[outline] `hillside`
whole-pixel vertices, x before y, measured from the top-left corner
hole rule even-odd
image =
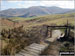
[[[65,9],[53,6],[51,7],[38,6],[34,6],[29,8],[25,8],[17,9],[19,8],[15,9],[9,9],[1,11],[0,12],[0,16],[3,17],[29,17],[38,16],[45,15],[54,14],[58,14],[67,13],[68,11],[72,11],[74,9]]]
[[[43,44],[43,41],[48,37],[44,36],[46,35],[46,28],[44,28],[44,25],[65,25],[67,22],[68,19],[69,24],[73,26],[74,26],[75,21],[74,23],[74,17],[75,13],[69,13],[67,14],[62,14],[50,15],[40,16],[27,18],[17,17],[4,18],[0,18],[1,25],[0,26],[0,30],[1,34],[0,38],[3,43],[3,44],[4,45],[0,44],[3,48],[0,50],[2,50],[1,54],[4,55],[10,55],[14,54],[13,55],[19,52],[26,47],[33,43],[36,43]],[[74,44],[73,40],[74,42],[74,37],[70,37],[65,41],[64,39],[64,42],[59,42],[62,40],[58,41],[57,40],[51,43],[50,44],[50,45],[46,51],[42,52],[43,56],[45,54],[49,55],[53,54],[54,55],[59,54],[56,52],[60,52],[57,50],[65,50],[63,51],[70,50],[74,50],[73,45],[74,47],[73,42]],[[74,36],[74,32],[72,32],[70,35]],[[66,47],[66,46],[64,45],[69,44],[67,48]],[[65,29],[61,30],[63,32],[64,30]],[[48,36],[50,36],[49,34],[51,33],[49,33]],[[71,30],[73,31],[75,30]],[[15,53],[14,51],[15,49]],[[70,41],[67,41],[68,40]],[[55,47],[56,46],[58,47]],[[70,48],[72,49],[69,49]],[[53,52],[55,53],[52,53]]]
[[[11,17],[6,19],[2,19],[2,21],[1,21],[1,18],[0,20],[2,23],[3,26],[2,27],[4,27],[4,26],[12,26],[13,27],[13,26],[16,27],[20,25],[22,25],[25,26],[25,29],[26,27],[32,27],[32,26],[40,26],[40,25],[46,25],[47,24],[47,25],[56,24],[56,25],[63,25],[66,24],[67,19],[71,25],[74,25],[74,15],[75,15],[75,13],[68,13],[69,14],[45,15],[45,16],[31,17],[31,18]],[[7,22],[7,21],[9,21]],[[9,27],[8,27],[9,28]],[[10,28],[11,28],[11,27]]]

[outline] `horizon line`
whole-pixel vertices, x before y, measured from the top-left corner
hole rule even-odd
[[[10,9],[27,9],[33,7],[56,7],[64,9],[75,9],[75,8],[64,8],[57,6],[29,6],[31,7],[23,8],[14,8],[2,9],[0,11],[2,11]]]

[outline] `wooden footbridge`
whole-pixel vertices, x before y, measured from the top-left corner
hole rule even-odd
[[[65,28],[66,30],[65,29],[65,34],[64,35],[60,35],[63,33],[59,30],[55,30],[51,32],[53,33],[50,34],[52,34],[51,38],[49,38],[45,39],[43,44],[32,43],[32,44],[26,47],[14,56],[38,56],[46,49],[47,49],[50,44],[50,42],[52,42],[56,40],[61,37],[65,37],[63,36],[68,37],[69,37],[70,31],[71,28],[75,28],[74,27],[68,26],[47,26],[46,37],[48,33],[48,29],[49,27],[56,28],[61,28],[59,29]]]
[[[53,34],[55,34],[56,37],[53,36],[52,38],[48,38],[44,41],[43,42],[42,44],[33,43],[30,45],[26,47],[17,54],[14,56],[38,56],[46,49],[47,49],[50,44],[50,42],[56,41],[55,40],[59,37],[61,37],[60,34],[56,34],[56,32],[61,33],[60,30],[55,30]]]
[[[48,44],[43,44],[45,45],[41,44],[34,43],[29,46],[27,46],[27,47],[17,54],[14,56],[39,56],[43,50],[44,51],[48,46]]]

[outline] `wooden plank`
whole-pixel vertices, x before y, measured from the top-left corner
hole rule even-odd
[[[29,46],[25,48],[23,49],[25,50],[23,50],[17,54],[15,55],[19,56],[17,55],[28,56],[40,56],[38,55],[42,53],[41,52],[49,45],[45,45],[33,43],[34,44],[32,44]]]
[[[43,49],[47,46],[41,46],[43,47],[38,46],[34,46],[34,47],[29,46],[29,48],[34,48]]]
[[[30,52],[30,51],[38,54],[40,51],[32,49],[28,49],[26,50],[27,49],[20,51],[22,52]]]
[[[36,50],[40,51],[46,48],[47,46],[48,45],[43,45],[34,43],[29,46],[24,49],[29,49],[27,48]]]
[[[32,56],[33,54],[33,56],[37,56],[38,54],[34,52],[28,51],[24,51],[26,52],[20,52],[19,54],[25,55],[28,54]]]
[[[38,53],[41,51],[33,49],[29,48],[27,49],[26,50],[39,54]]]
[[[17,56],[22,56],[24,55],[18,54],[14,55]]]
[[[39,44],[34,43],[29,46],[31,47],[33,47],[36,46],[34,47],[38,46],[43,47],[45,45]]]
[[[41,51],[42,50],[45,48],[41,48],[31,47],[30,48]]]
[[[26,53],[22,53],[24,52],[20,53],[21,55],[26,56],[33,56],[33,55]]]
[[[40,56],[38,55],[33,55],[25,53],[24,56]]]

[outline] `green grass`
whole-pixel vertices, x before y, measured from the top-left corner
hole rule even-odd
[[[28,18],[21,17],[10,17],[9,19],[13,20],[14,21],[18,21],[29,20],[37,17],[26,17]]]
[[[59,25],[63,25],[67,23],[67,19],[72,26],[75,24],[74,21],[74,17],[75,13],[69,13],[67,14],[62,14],[48,15],[43,16],[31,17],[26,18],[22,17],[14,17],[10,18],[11,20],[16,21],[22,22],[26,29],[27,28],[35,26],[48,25],[54,24]],[[26,20],[27,22],[25,22]],[[29,21],[30,22],[28,22],[28,21]]]

